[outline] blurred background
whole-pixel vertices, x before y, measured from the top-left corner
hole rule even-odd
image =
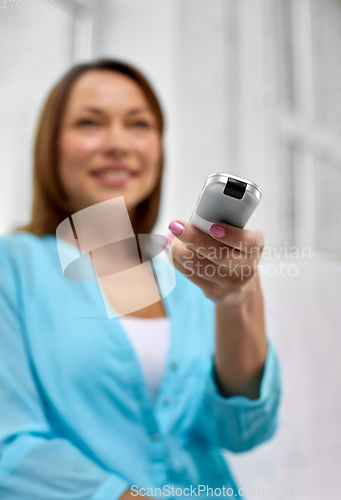
[[[166,116],[166,164],[160,217],[155,231],[165,234],[171,219],[188,220],[207,175],[214,172],[224,171],[248,178],[261,186],[264,196],[249,225],[264,232],[266,244],[277,252],[282,248],[309,247],[313,258],[294,260],[299,272],[290,278],[264,272],[263,285],[266,299],[268,330],[280,354],[284,385],[281,428],[274,439],[253,451],[239,455],[225,454],[241,486],[266,488],[323,485],[338,486],[338,491],[321,490],[313,496],[318,499],[341,498],[341,393],[340,389],[341,319],[341,104],[341,0],[0,0],[0,234],[28,222],[31,202],[32,148],[36,120],[45,97],[55,82],[72,64],[103,56],[114,57],[133,63],[149,77],[161,99]],[[292,489],[289,494],[280,491],[276,498],[300,498],[302,491]],[[284,258],[284,264],[288,270],[294,259]]]

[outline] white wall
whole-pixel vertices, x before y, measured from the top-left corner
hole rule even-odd
[[[273,340],[279,355],[283,388],[280,410],[280,425],[275,437],[248,452],[240,454],[226,453],[239,485],[244,488],[263,488],[265,496],[245,494],[245,497],[275,498],[279,500],[308,498],[318,500],[340,498],[341,435],[340,431],[341,407],[339,384],[341,373],[339,357],[341,346],[340,326],[341,322],[341,312],[339,304],[341,273],[340,262],[327,261],[301,262],[282,262],[282,277],[278,269],[279,262],[273,261],[269,267],[263,266],[263,286],[265,299],[268,336]],[[274,276],[274,263],[278,273]],[[285,488],[291,493],[285,494]],[[336,487],[333,494],[332,486]]]
[[[56,5],[55,10],[17,11],[1,11],[0,20],[0,80],[1,84],[0,101],[0,136],[1,140],[0,155],[0,233],[26,222],[29,216],[32,190],[32,144],[37,117],[47,93],[55,82],[71,63],[72,31],[72,16]]]

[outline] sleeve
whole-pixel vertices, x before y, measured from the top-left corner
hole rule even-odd
[[[117,500],[131,484],[119,474],[104,469],[84,454],[71,441],[54,435],[45,416],[43,404],[34,380],[33,372],[30,367],[29,348],[25,343],[18,305],[18,278],[14,279],[13,273],[0,248],[0,497],[9,500]]]
[[[281,375],[278,360],[273,343],[268,338],[268,349],[261,381],[260,392],[258,399],[254,400],[242,395],[236,395],[225,397],[219,392],[215,379],[213,356],[210,357],[209,367],[203,380],[202,389],[200,396],[191,408],[192,415],[187,419],[188,425],[187,432],[190,439],[208,440],[216,447],[223,448],[236,453],[247,451],[271,438],[275,434],[280,422],[278,411],[281,393]]]

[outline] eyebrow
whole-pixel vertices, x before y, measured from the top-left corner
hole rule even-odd
[[[131,115],[139,113],[145,111],[149,111],[153,113],[153,110],[148,106],[144,106],[146,107],[135,108],[129,111],[127,115]],[[85,107],[80,110],[80,112],[87,111],[92,112],[99,115],[103,115],[104,114],[102,110],[98,108],[94,107]]]
[[[150,106],[146,106],[144,107],[136,108],[132,110],[127,114],[130,115],[145,111],[149,111],[153,113],[153,111]]]

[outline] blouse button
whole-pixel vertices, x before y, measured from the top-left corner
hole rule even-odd
[[[170,398],[166,396],[166,397],[163,398],[163,404],[165,405],[169,405],[170,403]]]
[[[174,370],[176,370],[178,367],[178,363],[177,361],[173,361],[171,364],[171,368]]]
[[[151,440],[155,442],[159,440],[159,435],[158,433],[154,433],[150,435],[151,439]]]

